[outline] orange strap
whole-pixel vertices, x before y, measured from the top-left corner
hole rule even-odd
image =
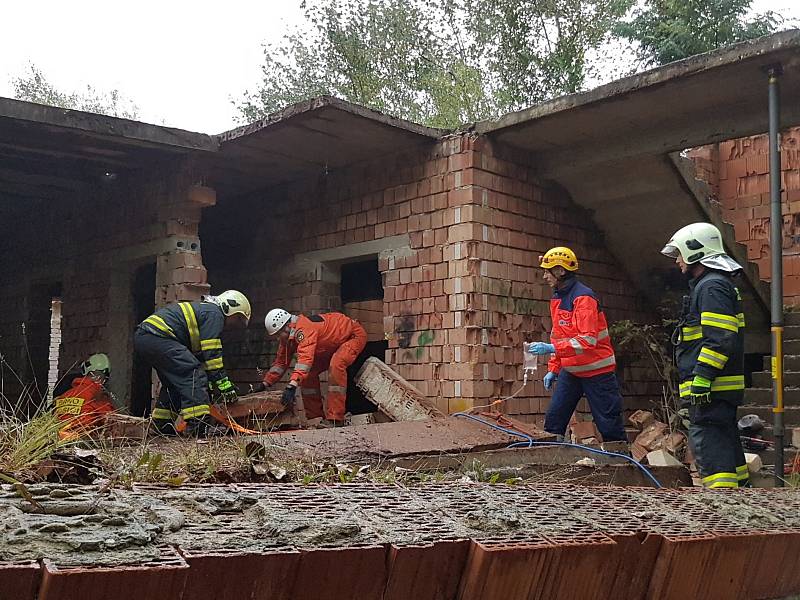
[[[223,413],[216,405],[210,405],[210,414],[219,422],[227,426],[237,432],[248,435],[259,435],[261,432],[245,428],[240,425],[231,417],[227,413]]]

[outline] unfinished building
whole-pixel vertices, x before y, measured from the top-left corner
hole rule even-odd
[[[61,373],[91,352],[108,352],[113,366],[112,391],[136,415],[149,411],[151,374],[132,357],[132,330],[155,306],[229,288],[245,291],[255,309],[249,329],[224,338],[227,365],[235,382],[255,381],[273,351],[261,325],[266,311],[275,306],[308,313],[340,309],[365,323],[371,338],[366,353],[379,356],[447,412],[467,409],[515,392],[521,384],[521,341],[544,339],[549,331],[548,291],[536,267],[538,255],[555,244],[573,246],[582,261],[582,276],[599,293],[610,320],[653,321],[668,288],[681,289],[671,264],[657,253],[670,234],[689,221],[709,219],[721,225],[724,219],[684,149],[760,133],[767,129],[765,65],[782,63],[783,126],[800,124],[800,32],[790,31],[704,55],[450,133],[391,118],[333,98],[314,98],[244,127],[212,136],[0,98],[0,253],[0,298],[6,308],[0,316],[0,392],[14,403],[46,393],[52,330],[62,337],[56,360]],[[755,264],[745,268],[750,354],[769,352],[766,295]],[[644,366],[632,363],[620,370],[627,410],[661,396],[661,382]],[[523,420],[540,419],[549,398],[537,380],[508,403],[505,410]],[[736,242],[732,226],[723,227],[732,255],[743,263],[754,256]],[[54,302],[62,312],[60,324],[50,318]]]

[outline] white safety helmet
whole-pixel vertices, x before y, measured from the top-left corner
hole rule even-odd
[[[110,376],[110,362],[107,355],[104,353],[98,353],[92,355],[85,361],[81,364],[81,373],[85,376],[92,372],[102,372],[106,377]]]
[[[213,302],[221,308],[226,317],[230,316],[237,313],[244,315],[249,323],[251,315],[251,307],[249,301],[244,294],[235,290],[227,290],[215,297],[206,297],[205,300]]]
[[[265,318],[265,325],[268,335],[272,336],[279,332],[286,324],[291,319],[292,315],[286,310],[279,308],[275,308],[268,312]]]
[[[699,262],[705,266],[729,272],[733,272],[742,269],[740,265],[726,254],[720,231],[716,226],[703,222],[698,222],[686,226],[677,231],[662,250],[661,253],[672,258],[676,258],[680,255],[687,266]]]

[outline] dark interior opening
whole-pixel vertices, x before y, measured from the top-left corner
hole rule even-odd
[[[375,300],[383,300],[384,295],[382,277],[378,267],[378,261],[377,257],[373,259],[345,264],[341,266],[341,300],[343,305],[352,302]]]
[[[384,296],[382,277],[378,267],[378,258],[369,259],[345,264],[341,266],[341,299],[344,312],[360,320],[368,331],[369,340],[364,350],[348,370],[347,411],[354,415],[375,412],[377,408],[365,398],[354,382],[355,375],[367,359],[373,355],[383,361],[389,344],[382,336],[382,304]],[[363,315],[370,314],[363,306],[371,301],[380,301],[380,311],[379,324],[374,326],[363,320]]]
[[[137,268],[133,276],[132,291],[134,322],[138,324],[154,312],[155,304],[156,274],[156,263],[148,263]],[[151,409],[151,402],[152,376],[150,366],[146,364],[134,353],[132,364],[131,381],[131,397],[130,406],[131,414],[138,416],[149,416]]]

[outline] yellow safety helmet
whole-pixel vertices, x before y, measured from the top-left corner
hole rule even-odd
[[[556,266],[560,266],[569,271],[578,271],[578,260],[576,255],[570,248],[564,247],[554,247],[547,251],[541,259],[540,268],[550,269]]]

